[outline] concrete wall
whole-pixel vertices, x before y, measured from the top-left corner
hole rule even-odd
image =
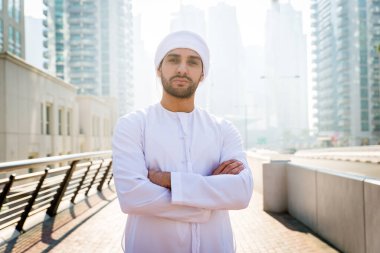
[[[80,152],[87,152],[104,150],[111,149],[111,139],[113,127],[117,119],[117,107],[116,100],[109,99],[108,101],[91,96],[79,96],[76,98],[79,108],[79,118],[80,138],[79,144],[80,148]]]
[[[117,115],[116,100],[111,98],[78,97],[74,86],[50,75],[26,63],[22,60],[6,53],[0,53],[0,162],[67,154],[80,152],[110,149],[112,131]],[[46,106],[51,106],[50,134],[46,132],[47,119]],[[98,123],[96,134],[92,133],[94,120]],[[84,127],[86,135],[78,133],[80,124]],[[58,114],[62,111],[62,119],[60,122]],[[57,130],[61,121],[62,131]],[[70,120],[68,120],[68,112],[70,112]]]
[[[273,161],[270,163],[263,164],[263,183],[264,181],[263,188],[263,206],[265,211],[276,212],[278,213],[287,211],[287,192],[286,169],[286,162],[282,161],[276,162]]]
[[[251,165],[259,162],[252,156],[249,161],[253,170],[262,170],[263,200],[264,210],[273,212],[286,211],[306,225],[341,251],[349,253],[371,253],[380,252],[380,180],[367,178],[361,175],[345,173],[315,166],[311,161],[309,165],[284,162],[280,163],[270,160],[262,165],[262,168]],[[255,183],[259,180],[255,177]]]
[[[1,91],[0,98],[3,108],[0,117],[0,133],[3,145],[0,150],[3,155],[1,161],[23,160],[32,157],[43,157],[49,155],[57,155],[77,152],[76,145],[76,137],[73,132],[70,136],[65,134],[58,135],[58,109],[61,108],[66,112],[70,110],[74,112],[77,110],[75,101],[76,93],[75,87],[43,72],[36,68],[13,56],[3,52],[0,56],[1,67],[0,72],[1,79],[0,81]],[[46,134],[45,130],[46,122],[46,104],[50,104],[52,108],[50,134]],[[74,118],[71,123],[75,126]]]
[[[364,193],[365,211],[366,245],[366,253],[376,253],[380,252],[380,242],[379,238],[380,232],[380,180],[370,179],[366,179],[364,182]]]
[[[363,184],[364,178],[362,177],[340,174],[329,171],[317,170],[317,177],[317,232],[323,237],[345,252],[350,253],[365,253],[364,211],[364,189]]]
[[[287,173],[288,211],[292,216],[296,217],[303,223],[309,227],[316,232],[317,226],[317,188],[317,174],[315,169],[304,168],[293,164],[287,164]]]

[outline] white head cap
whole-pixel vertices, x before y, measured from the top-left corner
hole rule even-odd
[[[204,77],[206,77],[208,73],[209,67],[209,50],[206,43],[201,36],[195,33],[188,31],[177,31],[179,32],[174,32],[166,36],[161,42],[158,47],[156,51],[155,58],[155,65],[157,70],[161,62],[168,52],[174,49],[179,48],[186,48],[194,50],[198,53],[202,60]]]

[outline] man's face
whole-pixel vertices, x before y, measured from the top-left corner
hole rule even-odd
[[[164,91],[170,95],[177,98],[189,98],[193,96],[198,86],[199,82],[203,80],[203,67],[201,59],[198,53],[190,49],[184,48],[179,48],[170,51],[164,58],[158,70],[157,71],[157,75],[161,78]]]

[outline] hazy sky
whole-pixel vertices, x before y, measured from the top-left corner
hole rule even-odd
[[[271,0],[186,0],[133,0],[133,14],[137,15],[141,14],[142,20],[142,34],[145,45],[148,51],[153,52],[160,39],[169,32],[170,19],[173,13],[179,10],[180,4],[190,4],[204,10],[211,6],[215,5],[219,2],[223,2],[236,7],[237,15],[241,33],[242,39],[244,45],[264,45],[265,31],[265,19],[266,11],[270,4]],[[25,15],[42,18],[42,0],[25,0]],[[291,2],[296,9],[304,12],[305,31],[308,32],[309,0],[280,0],[280,2]]]

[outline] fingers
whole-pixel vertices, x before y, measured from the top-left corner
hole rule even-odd
[[[212,174],[212,175],[229,174],[234,174],[234,175],[238,174],[244,169],[244,165],[240,161],[234,160],[228,160],[219,165],[217,169],[216,168]]]
[[[236,175],[240,173],[244,168],[244,165],[243,164],[239,166],[238,167],[231,170],[228,174],[231,174]]]
[[[220,174],[222,170],[224,170],[225,167],[232,163],[236,161],[237,160],[231,159],[233,160],[228,160],[222,163],[213,171],[212,175],[216,175]]]
[[[221,174],[232,174],[232,172],[235,168],[236,169],[240,168],[238,167],[244,165],[239,161],[235,161],[231,163],[226,166],[225,167],[220,173]]]

